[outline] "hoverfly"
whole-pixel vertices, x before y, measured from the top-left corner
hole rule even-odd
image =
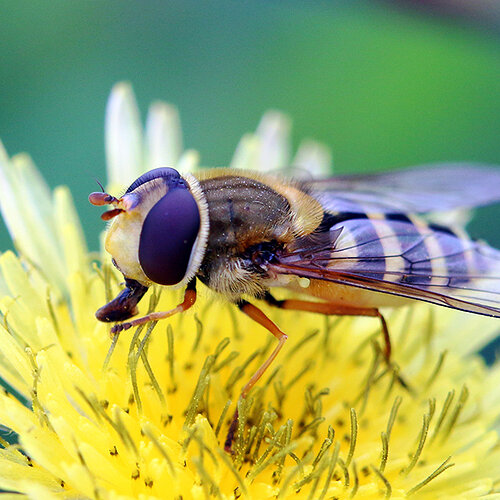
[[[414,299],[479,314],[500,317],[500,251],[470,239],[462,228],[432,223],[425,219],[426,214],[489,204],[500,200],[500,168],[469,165],[441,165],[435,168],[426,166],[379,174],[310,180],[286,180],[275,176],[229,169],[209,169],[182,176],[173,168],[158,168],[145,173],[133,182],[122,197],[116,198],[106,193],[92,193],[88,198],[93,205],[113,205],[113,209],[103,214],[105,220],[113,219],[107,233],[105,247],[125,279],[125,287],[117,297],[96,312],[97,320],[118,323],[111,329],[114,333],[153,320],[161,319],[186,310],[196,302],[196,279],[235,304],[246,314],[273,334],[279,344],[245,386],[240,397],[244,398],[279,353],[287,337],[260,309],[242,297],[254,297],[279,308],[314,312],[330,315],[359,315],[379,318],[385,338],[385,358],[390,358],[390,341],[385,321],[379,307],[402,305]],[[185,287],[184,301],[171,311],[153,312],[141,318],[125,321],[137,314],[137,304],[152,283],[168,286]],[[276,300],[269,290],[282,287],[316,298],[312,300]],[[225,447],[230,449],[237,418],[235,413]]]

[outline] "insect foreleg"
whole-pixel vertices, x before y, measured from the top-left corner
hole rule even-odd
[[[115,334],[123,330],[126,330],[132,327],[138,326],[145,323],[166,318],[178,313],[184,312],[194,305],[196,298],[196,289],[195,280],[192,280],[187,286],[184,295],[183,302],[173,309],[166,311],[152,312],[147,315],[128,322],[116,324],[111,330],[111,333]]]
[[[274,360],[282,348],[288,336],[280,330],[261,310],[254,305],[242,299],[238,304],[239,309],[252,319],[268,330],[271,334],[277,338],[279,342],[268,358],[261,365],[243,388],[239,399],[244,399]],[[231,448],[238,422],[238,410],[236,410],[227,434],[225,444],[225,450],[231,453]]]

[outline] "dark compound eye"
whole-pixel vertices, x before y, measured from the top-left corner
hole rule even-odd
[[[162,167],[151,170],[147,172],[142,175],[131,184],[125,193],[130,193],[136,189],[143,184],[158,178],[163,178],[166,184],[171,188],[180,185],[184,186],[185,185],[184,181],[180,175],[179,172],[172,168],[166,167]]]
[[[185,186],[181,186],[171,190],[156,203],[149,212],[144,221],[140,237],[139,248],[139,261],[146,276],[154,282],[163,285],[174,285],[182,281],[187,271],[189,260],[200,226],[200,217],[198,207],[192,194]]]

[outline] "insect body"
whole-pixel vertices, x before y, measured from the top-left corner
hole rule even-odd
[[[195,284],[197,279],[238,306],[241,310],[270,331],[280,341],[274,351],[243,389],[243,398],[276,356],[287,337],[262,311],[242,297],[262,299],[277,307],[322,313],[371,316],[380,318],[386,343],[385,357],[390,357],[390,342],[385,322],[377,308],[385,306],[396,306],[415,299],[480,314],[500,317],[500,252],[484,244],[469,240],[462,228],[432,224],[422,217],[428,213],[483,205],[500,200],[500,169],[481,166],[442,165],[438,168],[424,167],[374,175],[300,181],[286,180],[273,176],[227,169],[204,170],[196,176],[180,174],[172,168],[159,168],[146,173],[137,179],[119,200],[105,193],[92,193],[89,198],[92,204],[115,206],[102,217],[113,220],[106,236],[106,248],[125,278],[126,287],[116,298],[96,312],[100,321],[120,322],[113,327],[114,332],[184,311],[194,304],[196,297]],[[168,286],[186,286],[184,302],[171,311],[152,313],[144,317],[124,322],[137,313],[137,304],[152,283]],[[322,300],[277,300],[269,293],[273,287],[284,287]]]

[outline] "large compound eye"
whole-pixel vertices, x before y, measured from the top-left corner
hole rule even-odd
[[[158,178],[162,178],[169,187],[174,187],[178,185],[184,185],[184,181],[180,175],[179,172],[172,168],[168,167],[159,168],[153,169],[143,174],[130,185],[126,192],[126,194],[130,193],[134,191],[139,187],[148,182]]]
[[[197,237],[200,226],[200,216],[198,207],[192,193],[186,188],[177,188],[170,191],[157,202],[149,212],[144,221],[140,237],[139,248],[139,262],[146,276],[154,282],[163,285],[174,285],[182,281],[187,271],[192,250]]]

